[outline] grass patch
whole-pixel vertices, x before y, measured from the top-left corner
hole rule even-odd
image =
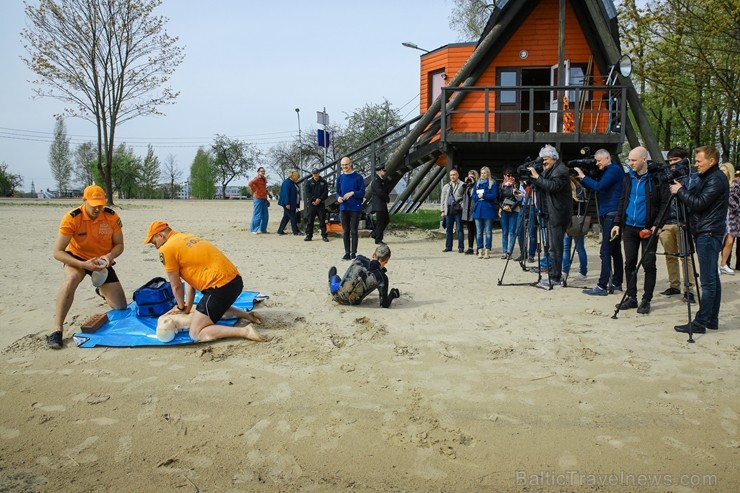
[[[395,228],[400,229],[413,227],[425,230],[435,230],[439,229],[440,221],[440,213],[438,210],[420,209],[412,213],[398,213],[390,216],[390,225]]]

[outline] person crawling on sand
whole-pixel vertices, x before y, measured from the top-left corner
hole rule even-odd
[[[166,222],[155,221],[150,224],[144,243],[153,245],[159,252],[159,257],[167,274],[177,305],[167,314],[176,315],[185,314],[190,315],[190,319],[173,319],[174,325],[189,327],[189,335],[192,340],[201,342],[234,337],[253,339],[254,329],[249,327],[233,327],[216,324],[227,313],[234,313],[232,305],[241,293],[243,288],[243,282],[239,272],[232,262],[217,248],[209,242],[193,234],[173,231]],[[192,312],[196,289],[203,295],[198,304]],[[240,310],[238,317],[253,321],[254,316]],[[187,288],[183,290],[182,281],[187,284]]]
[[[179,331],[189,330],[191,325],[194,313],[188,310],[187,312],[180,311],[177,307],[173,307],[170,311],[164,314],[159,317],[156,329],[156,335],[159,340],[163,342],[170,342]],[[231,306],[224,314],[224,318],[239,318],[257,324],[262,324],[262,319],[255,313],[250,312]],[[232,327],[236,333],[233,337],[238,337],[257,342],[264,342],[268,340],[262,337],[254,328],[251,323],[243,327]]]
[[[385,267],[391,258],[391,250],[386,244],[380,244],[372,255],[372,260],[360,255],[356,256],[341,279],[338,277],[336,267],[332,266],[328,274],[330,292],[335,302],[345,305],[359,305],[369,294],[377,289],[379,293],[379,302],[382,307],[389,308],[393,300],[400,297],[400,293],[397,288],[389,289],[389,283]]]

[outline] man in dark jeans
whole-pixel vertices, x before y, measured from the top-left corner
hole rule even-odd
[[[729,198],[729,182],[718,166],[719,152],[713,146],[703,146],[695,150],[695,164],[699,177],[699,183],[689,191],[676,180],[670,186],[670,192],[691,209],[690,226],[695,239],[697,256],[699,264],[701,291],[701,300],[699,309],[692,322],[674,327],[677,332],[705,333],[707,328],[717,330],[719,325],[719,312],[721,300],[721,286],[718,268],[718,260],[722,247],[725,232]]]
[[[546,243],[545,256],[551,255],[552,260],[549,270],[549,280],[544,279],[539,283],[538,287],[549,289],[561,286],[562,278],[562,263],[565,231],[570,224],[573,210],[570,180],[568,169],[560,159],[556,149],[548,144],[540,150],[539,156],[542,160],[544,170],[541,175],[532,167],[528,168],[532,177],[534,186],[540,190],[542,214],[547,226],[548,243]]]
[[[660,184],[657,178],[648,174],[648,152],[644,147],[638,146],[629,153],[628,161],[631,171],[624,176],[623,189],[618,210],[611,233],[612,236],[622,235],[624,243],[625,265],[625,274],[627,278],[627,297],[615,307],[621,310],[637,308],[639,314],[649,314],[656,280],[656,259],[657,241],[651,241],[651,237],[662,227],[665,220],[665,210],[670,201],[670,194],[667,184]],[[642,265],[645,275],[643,297],[638,307],[637,296],[637,265],[640,248],[642,252]]]
[[[621,166],[612,162],[610,153],[604,149],[599,149],[594,155],[597,167],[603,172],[599,178],[595,179],[585,175],[581,168],[574,168],[586,188],[596,191],[598,206],[598,212],[602,229],[602,236],[600,249],[601,267],[600,275],[596,286],[582,291],[586,295],[605,296],[612,290],[622,291],[623,273],[623,259],[621,249],[621,240],[619,236],[614,238],[610,237],[622,193],[625,174]]]
[[[311,241],[313,235],[314,221],[318,216],[321,234],[323,242],[328,242],[325,217],[325,202],[328,196],[328,185],[326,181],[320,174],[318,169],[311,170],[311,178],[307,179],[305,183],[305,201],[307,213],[306,234],[304,241]]]
[[[384,232],[389,222],[388,204],[390,201],[390,197],[388,187],[385,181],[385,166],[381,164],[375,168],[375,175],[372,180],[371,187],[372,194],[371,201],[371,212],[375,214],[375,226],[371,236],[375,239],[375,244],[384,244]]]

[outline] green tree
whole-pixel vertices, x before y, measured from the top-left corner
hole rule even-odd
[[[737,3],[724,0],[705,0],[701,2],[682,0],[657,0],[645,2],[633,0],[624,0],[620,12],[624,50],[633,53],[634,71],[632,77],[636,79],[644,104],[663,147],[668,148],[678,145],[690,148],[705,144],[716,144],[721,150],[723,160],[738,163],[740,147],[740,17]]]
[[[11,173],[8,169],[8,165],[4,162],[0,162],[0,196],[9,197],[14,195],[16,189],[21,187],[23,183],[23,178],[18,174]]]
[[[233,179],[240,177],[246,177],[250,170],[256,169],[256,163],[260,156],[260,151],[252,144],[248,143],[222,135],[217,135],[215,140],[211,147],[212,153],[212,157],[213,175],[219,183],[221,190],[221,197],[226,199],[226,188]]]
[[[497,1],[488,2],[481,0],[455,0],[455,5],[449,17],[449,26],[451,30],[457,32],[461,41],[471,41],[480,38],[488,20],[497,4]]]
[[[113,186],[118,195],[118,198],[135,198],[139,185],[141,177],[141,159],[134,154],[133,148],[129,147],[127,148],[125,143],[121,143],[116,147],[112,161],[112,166]]]
[[[73,172],[74,182],[83,188],[93,183],[95,176],[94,171],[97,167],[97,152],[92,142],[87,142],[78,145],[73,154]]]
[[[154,153],[154,148],[150,145],[148,147],[147,154],[142,161],[139,176],[140,177],[138,198],[154,198],[159,189],[159,183],[161,174],[159,158]]]
[[[116,130],[118,125],[137,116],[159,114],[158,107],[173,103],[178,94],[165,85],[184,57],[183,48],[176,45],[178,38],[169,36],[165,30],[166,18],[154,15],[154,10],[161,4],[161,0],[40,0],[37,5],[24,4],[29,26],[21,31],[28,54],[24,62],[38,76],[36,93],[40,96],[52,97],[69,104],[65,113],[91,121],[97,126],[98,170],[103,177],[109,203],[113,203],[113,181],[112,177]]]
[[[49,150],[49,163],[52,176],[56,183],[58,192],[60,197],[67,190],[71,179],[73,167],[69,147],[70,140],[67,136],[66,128],[62,117],[57,117],[54,129],[54,138]]]
[[[190,173],[191,193],[194,197],[202,199],[213,199],[215,190],[215,182],[213,174],[213,170],[211,164],[211,155],[205,150],[199,147],[191,167]]]

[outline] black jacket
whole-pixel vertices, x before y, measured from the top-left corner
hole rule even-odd
[[[547,224],[554,226],[562,226],[566,227],[570,225],[573,210],[570,180],[568,169],[559,159],[553,167],[543,172],[534,182],[535,186],[541,191],[541,208],[543,216],[547,218]]]
[[[314,180],[313,177],[309,177],[305,182],[305,195],[304,193],[306,207],[313,207],[313,201],[318,198],[321,202],[318,206],[322,207],[328,196],[328,184],[324,178],[320,176],[319,180]]]
[[[714,165],[704,173],[699,175],[699,182],[693,189],[689,190],[683,186],[677,193],[677,198],[691,209],[690,226],[692,233],[695,237],[708,234],[721,237],[725,234],[729,197],[729,183],[724,173],[720,170],[718,165]]]
[[[645,228],[649,229],[655,226],[661,229],[669,217],[670,211],[668,208],[670,205],[670,190],[667,184],[660,184],[656,176],[650,174],[647,186],[648,194],[648,199],[646,202],[646,221]],[[625,224],[627,206],[630,199],[632,187],[631,185],[633,173],[628,171],[624,177],[622,192],[616,217],[615,218],[614,225],[623,229]]]
[[[371,212],[387,212],[387,205],[390,201],[389,191],[385,180],[376,173],[373,177],[371,187],[372,194],[371,201]]]

